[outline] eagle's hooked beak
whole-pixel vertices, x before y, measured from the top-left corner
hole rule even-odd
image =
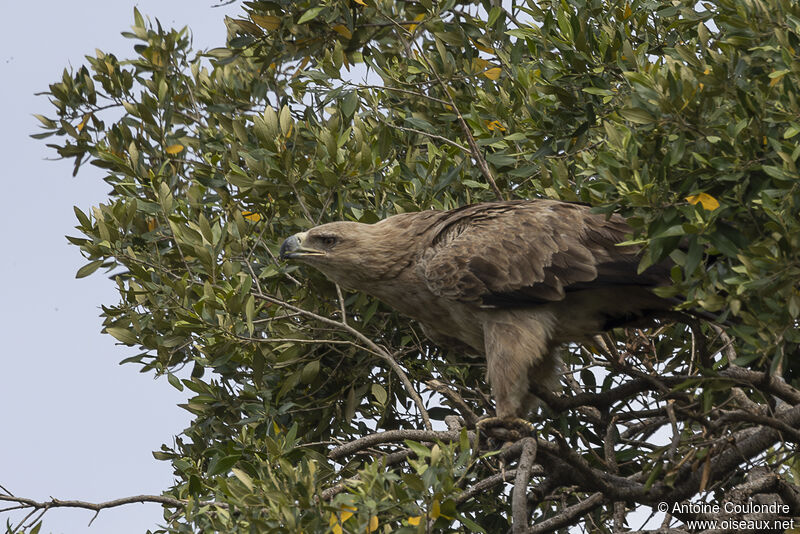
[[[325,255],[325,252],[316,249],[303,247],[303,243],[307,234],[306,232],[302,232],[293,235],[286,239],[282,244],[280,248],[280,259],[293,259],[311,256]]]

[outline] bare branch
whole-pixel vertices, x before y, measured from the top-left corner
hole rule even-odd
[[[341,319],[342,324],[347,324],[347,318],[344,298],[340,286],[336,283],[335,286],[340,307]]]
[[[574,523],[576,519],[587,514],[601,505],[604,501],[604,497],[602,493],[595,493],[588,498],[581,502],[565,509],[555,516],[539,522],[534,525],[528,530],[528,534],[535,534],[552,532],[570,525]]]
[[[460,439],[461,431],[405,430],[390,430],[388,431],[371,434],[344,444],[330,451],[328,457],[334,460],[380,444],[389,443],[397,443],[407,439],[424,442],[430,442],[439,441],[448,442]],[[472,432],[468,432],[468,436],[472,441]]]
[[[464,419],[467,426],[474,427],[479,418],[459,394],[438,380],[433,379],[426,382],[426,385],[449,400],[453,405],[461,414]]]
[[[52,498],[48,501],[44,501],[40,502],[32,499],[0,494],[0,501],[15,502],[28,507],[32,507],[37,509],[46,508],[81,508],[96,511],[134,503],[144,503],[149,502],[162,504],[173,507],[180,507],[185,506],[188,502],[171,497],[155,495],[140,495],[121,498],[99,503],[93,503],[85,501],[75,500],[65,500]],[[213,504],[225,506],[223,503],[208,502],[203,504]]]
[[[524,534],[527,530],[529,514],[527,504],[527,489],[530,478],[531,470],[536,457],[537,445],[535,438],[523,438],[523,448],[517,469],[512,497],[512,532],[515,534]]]
[[[76,500],[65,500],[53,498],[47,501],[38,501],[28,498],[18,497],[8,494],[0,494],[0,501],[15,503],[19,505],[5,510],[30,508],[31,510],[12,532],[16,532],[23,528],[30,518],[39,512],[39,516],[34,520],[30,522],[31,525],[39,521],[42,515],[50,509],[61,508],[76,508],[97,512],[91,521],[103,510],[136,503],[155,503],[174,508],[182,508],[187,505],[187,501],[161,495],[140,495],[121,498],[98,503]],[[228,508],[227,503],[215,502],[205,502],[201,505],[211,505]]]
[[[467,490],[455,498],[456,503],[460,504],[485,491],[497,485],[507,482],[516,478],[517,469],[512,469],[510,470],[504,470],[501,472],[490,476],[478,482]]]

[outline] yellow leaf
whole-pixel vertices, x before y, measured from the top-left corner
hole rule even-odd
[[[370,519],[370,521],[367,529],[367,533],[371,533],[377,531],[379,524],[378,517],[373,515]]]
[[[421,516],[415,516],[413,517],[409,517],[408,520],[409,525],[414,526],[420,525],[419,524],[421,520]]]
[[[330,525],[336,524],[340,525],[349,519],[357,509],[353,507],[346,505],[342,505],[340,509],[342,513],[338,514],[333,513],[330,521]],[[341,532],[341,526],[338,531]]]
[[[431,519],[436,520],[441,514],[440,507],[440,503],[438,499],[434,500],[432,505],[430,515]]]
[[[149,217],[151,218],[147,218],[147,225],[148,231],[154,231],[157,226],[157,221],[155,218]]]
[[[361,5],[366,7],[368,5],[362,0],[352,0],[355,2]]]
[[[278,29],[281,21],[279,17],[270,15],[258,15],[252,14],[251,18],[256,24],[269,31],[272,31]]]
[[[471,39],[472,42],[476,49],[491,54],[495,54],[495,52],[493,48],[489,48],[481,44],[477,41],[473,39]]]
[[[700,203],[705,210],[712,211],[716,209],[720,206],[719,202],[712,196],[706,193],[700,193],[697,195],[693,195],[685,198],[689,203],[694,205]]]
[[[242,211],[242,214],[244,218],[253,222],[257,222],[261,220],[262,216],[258,213],[253,212],[249,211]]]
[[[473,65],[476,71],[477,70],[482,70],[486,68],[489,64],[489,62],[485,59],[477,57],[473,59]]]
[[[483,73],[485,77],[493,81],[498,79],[500,75],[501,71],[501,67],[495,67],[490,69],[489,69]]]
[[[310,61],[310,56],[305,56],[301,61],[294,73],[292,74],[292,78],[294,78],[307,66]]]
[[[781,81],[785,74],[785,73],[772,78],[769,84],[770,87],[772,87]]]
[[[167,146],[165,150],[167,154],[171,155],[175,155],[180,153],[184,148],[184,146],[179,144],[173,144],[175,145],[171,145]]]
[[[425,13],[419,13],[413,20],[417,22],[418,22],[422,21],[425,17]],[[419,24],[409,24],[406,29],[412,34],[418,25]]]
[[[336,513],[332,513],[329,521],[329,525],[333,533],[334,534],[343,534],[342,523],[343,521]]]
[[[352,37],[352,33],[347,27],[342,24],[338,24],[334,26],[333,25],[332,29],[347,39],[351,39]]]
[[[487,127],[490,131],[495,130],[502,131],[506,131],[506,127],[505,129],[500,122],[496,120],[494,120],[490,122],[486,120],[486,125]]]
[[[632,10],[630,4],[626,4],[623,17],[626,19],[632,15]]]
[[[80,123],[76,127],[78,132],[81,132],[82,130],[85,126],[88,121],[88,120],[92,114],[88,112],[84,117]]]

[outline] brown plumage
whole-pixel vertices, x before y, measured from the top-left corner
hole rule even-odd
[[[637,275],[638,247],[616,246],[631,232],[622,217],[593,214],[587,206],[550,200],[481,203],[447,211],[434,210],[396,215],[371,225],[352,222],[332,222],[289,237],[281,247],[281,257],[300,260],[316,268],[343,287],[366,292],[421,323],[426,335],[438,345],[486,355],[487,371],[499,418],[524,417],[536,405],[528,387],[531,379],[553,388],[559,360],[553,351],[564,342],[584,340],[597,333],[642,319],[671,306],[650,291],[653,287],[670,283],[664,268],[655,268]]]

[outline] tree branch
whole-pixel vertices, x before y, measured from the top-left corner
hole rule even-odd
[[[587,514],[601,505],[604,501],[604,495],[598,492],[581,502],[566,508],[560,512],[555,516],[539,522],[534,525],[528,530],[528,534],[535,534],[551,532],[571,525],[580,517]]]
[[[343,321],[337,321],[303,309],[292,305],[282,300],[263,293],[254,293],[255,297],[268,301],[309,317],[326,324],[331,325],[344,330],[357,338],[368,347],[377,356],[386,362],[400,379],[406,389],[407,393],[412,399],[420,412],[424,424],[428,431],[432,429],[431,421],[423,402],[404,370],[392,356],[388,351],[381,347],[359,331]]]
[[[524,534],[527,530],[529,514],[527,504],[527,489],[533,463],[536,459],[537,445],[536,439],[528,437],[523,439],[523,448],[516,472],[513,494],[512,495],[512,530],[513,534]]]
[[[328,453],[328,457],[334,460],[380,444],[398,442],[409,439],[424,442],[432,442],[436,441],[451,442],[460,439],[461,434],[460,430],[443,431],[421,430],[416,430],[408,429],[406,430],[391,430],[368,435],[342,445],[333,449]],[[472,432],[468,432],[468,437],[473,440]]]
[[[24,523],[37,511],[41,511],[41,515],[34,522],[38,521],[41,516],[50,509],[59,508],[75,508],[84,509],[96,512],[92,520],[103,510],[136,503],[155,503],[170,507],[179,508],[187,506],[187,501],[161,495],[138,495],[97,503],[78,500],[65,500],[53,498],[47,501],[38,501],[28,498],[18,497],[8,494],[0,494],[0,501],[15,503],[19,505],[5,510],[30,508],[31,511],[16,528],[9,532],[13,533],[24,527]],[[228,508],[227,503],[213,502],[204,502],[203,505],[213,505]]]

